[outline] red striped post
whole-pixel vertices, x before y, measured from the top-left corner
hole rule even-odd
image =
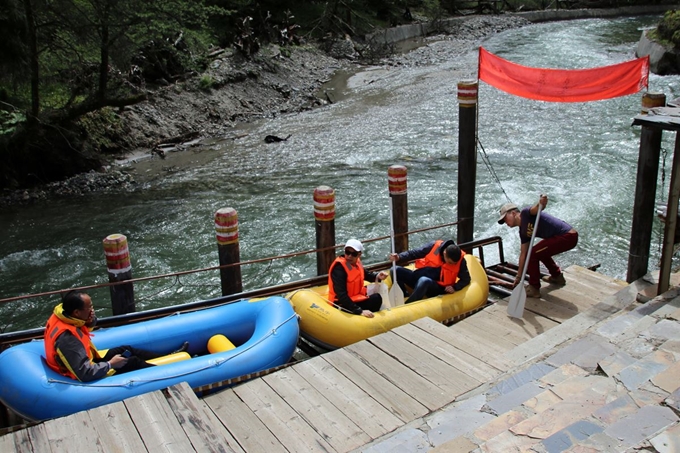
[[[478,83],[475,79],[474,81],[458,81],[459,122],[458,177],[458,214],[457,243],[463,243],[472,241],[474,232],[474,216],[476,181],[476,169],[477,165],[476,154]]]
[[[327,186],[319,186],[314,191],[313,197],[314,205],[314,213],[316,232],[317,264],[317,275],[322,275],[327,274],[331,264],[335,260],[336,254],[334,247],[335,245],[335,190]]]
[[[109,282],[111,283],[129,280],[132,278],[132,270],[128,245],[126,236],[119,234],[113,234],[106,237],[103,241],[103,245],[106,261]],[[112,305],[112,311],[113,315],[117,315],[135,312],[134,288],[132,283],[127,283],[123,284],[109,286]]]
[[[407,176],[407,167],[400,165],[393,165],[388,168],[388,179],[389,195],[392,199],[393,218],[395,239],[395,252],[399,253],[409,249],[408,224]]]
[[[215,215],[215,227],[218,246],[219,264],[223,266],[240,262],[240,253],[238,229],[238,215],[236,210],[232,208],[220,208]],[[243,289],[240,264],[221,268],[220,271],[222,294],[224,296],[242,292]]]

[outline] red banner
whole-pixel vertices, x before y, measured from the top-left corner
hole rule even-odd
[[[636,93],[648,86],[649,70],[649,56],[614,65],[596,68],[571,70],[534,68],[522,66],[503,59],[479,47],[479,79],[501,90],[514,95],[530,99],[554,102],[582,102],[608,99]]]

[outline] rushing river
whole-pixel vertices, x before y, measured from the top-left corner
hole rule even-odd
[[[335,95],[344,100],[320,109],[244,126],[242,139],[214,140],[203,147],[169,155],[159,177],[144,177],[157,162],[138,163],[139,179],[148,179],[143,191],[121,195],[99,195],[6,209],[0,215],[0,298],[107,282],[102,238],[118,232],[128,236],[134,278],[216,266],[218,264],[213,218],[217,209],[230,206],[239,212],[242,261],[313,249],[315,242],[312,195],[315,188],[324,184],[336,189],[336,235],[338,244],[353,236],[362,239],[389,235],[387,167],[398,163],[408,166],[410,230],[457,220],[458,111],[456,83],[475,74],[477,50],[424,65],[396,68],[372,68],[348,79]],[[479,107],[479,137],[498,181],[480,160],[477,179],[475,238],[503,236],[506,259],[517,262],[519,245],[516,231],[495,223],[499,206],[508,199],[519,204],[533,203],[542,191],[550,195],[549,211],[571,223],[581,233],[578,248],[558,258],[561,266],[601,264],[600,273],[625,280],[640,131],[630,123],[640,109],[641,94],[586,104],[556,104],[520,99],[480,82]],[[635,18],[595,19],[537,24],[500,33],[482,42],[491,53],[526,66],[583,69],[631,60],[642,29],[656,24],[660,16]],[[136,284],[137,310],[215,297],[221,293],[217,271]],[[244,289],[248,290],[313,276],[316,272],[315,254],[243,267]],[[7,331],[42,326],[57,298],[45,297],[4,304],[0,309],[0,329]],[[680,77],[650,76],[650,90],[665,92],[669,100],[678,97]],[[667,181],[659,180],[658,201],[664,200],[668,191],[674,136],[665,135]],[[390,244],[384,241],[370,244],[363,260],[368,263],[385,260]],[[456,227],[417,234],[410,239],[413,246],[441,236],[456,237]],[[99,316],[110,315],[108,289],[91,290]],[[660,226],[656,224],[649,269],[658,268]],[[266,134],[293,135],[286,143],[266,144],[262,139]],[[486,256],[488,265],[498,261],[492,254]]]

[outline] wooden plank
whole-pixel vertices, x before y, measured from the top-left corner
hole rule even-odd
[[[449,402],[448,397],[444,391],[397,360],[387,355],[373,344],[367,341],[363,341],[353,344],[345,348],[346,350],[360,358],[371,368],[377,373],[381,375],[403,391],[408,393],[414,398],[425,406],[431,411],[438,409]],[[380,335],[386,335],[391,332],[388,332]]]
[[[534,298],[527,298],[525,305],[525,310],[537,315],[554,321],[560,323],[566,321],[579,313],[579,307],[567,301],[554,297],[549,297],[540,299]],[[499,303],[499,307],[507,311],[507,298]]]
[[[510,344],[509,344],[501,339],[495,337],[495,333],[493,330],[489,331],[481,331],[475,326],[468,323],[461,322],[453,325],[451,328],[456,332],[470,340],[474,344],[483,351],[481,353],[486,355],[478,358],[483,360],[487,357],[500,357],[515,346]]]
[[[339,349],[319,357],[333,366],[348,379],[369,394],[385,408],[405,423],[407,423],[425,415],[430,411],[406,392],[403,391],[381,375],[376,373],[366,363],[356,356],[343,349]]]
[[[170,387],[166,390],[169,404],[184,431],[188,437],[196,452],[227,453],[235,452],[230,446],[235,443],[231,435],[226,436],[227,430],[216,420],[215,424],[211,423],[215,415],[204,410],[204,406],[186,382],[183,382]]]
[[[93,428],[89,416],[86,412],[80,412],[66,417],[44,421],[46,435],[50,441],[52,451],[70,452],[85,449],[84,451],[104,452],[103,446],[98,440],[96,432]]]
[[[123,401],[148,451],[153,452],[161,451],[182,453],[194,449],[182,429],[177,419],[171,411],[164,395],[159,390],[131,398]]]
[[[324,394],[320,392],[304,379],[291,367],[263,377],[264,381],[298,414],[327,442],[337,451],[349,451],[364,445],[373,439],[355,424],[351,417],[344,414],[339,409],[326,399]]]
[[[31,453],[32,452],[40,452],[40,450],[34,450],[29,433],[25,428],[20,430],[3,436],[0,439],[6,437],[13,441],[11,443],[11,448],[6,450],[0,447],[0,452],[7,452],[11,451]]]
[[[494,305],[485,311],[490,319],[494,320],[499,323],[503,323],[509,326],[508,328],[513,330],[514,334],[522,338],[524,342],[545,332],[559,324],[550,319],[532,312],[526,312],[522,319],[511,318],[507,316],[507,311],[502,307]]]
[[[477,376],[473,376],[458,368],[455,363],[450,363],[450,356],[441,353],[435,346],[437,339],[408,324],[392,330],[394,334],[402,338],[409,344],[420,351],[420,356],[429,355],[449,368],[454,371],[444,374],[448,379],[455,382],[458,387],[456,397],[471,390],[480,386],[483,381]]]
[[[616,293],[628,285],[625,281],[608,276],[595,271],[590,270],[581,266],[573,265],[565,270],[568,277],[572,275],[578,280],[588,280],[596,284],[601,288],[607,289],[612,294]]]
[[[458,323],[457,326],[466,325],[479,329],[485,332],[493,332],[493,337],[505,343],[516,346],[526,341],[532,337],[518,328],[518,324],[513,322],[509,317],[504,318],[497,318],[488,313],[480,312]]]
[[[281,443],[289,451],[298,451],[302,452],[315,451],[326,452],[336,450],[309,425],[301,415],[297,414],[265,381],[260,378],[248,382],[244,385],[237,386],[234,391]]]
[[[32,448],[28,450],[24,448],[20,448],[19,444],[24,435],[22,431],[13,432],[2,435],[0,435],[0,452],[22,452],[31,453],[33,452]],[[15,439],[19,435],[19,440],[15,443]],[[28,445],[30,448],[30,440]]]
[[[25,429],[29,436],[32,450],[27,450],[25,451],[44,452],[52,452],[51,441],[47,434],[44,424],[37,424],[39,425],[32,426]],[[21,449],[16,451],[22,451]]]
[[[288,452],[281,443],[266,426],[235,393],[233,389],[227,389],[202,399],[221,422],[229,431],[244,451],[255,452],[260,451],[270,453],[277,453]]]
[[[88,415],[105,451],[115,452],[122,451],[147,452],[146,447],[133,422],[123,401],[95,408],[88,411]]]
[[[219,427],[220,431],[221,431],[220,435],[226,439],[225,441],[228,447],[236,453],[246,453],[243,449],[232,435],[228,428],[222,424],[221,420],[217,417],[211,409],[202,399],[198,399],[198,403],[201,410],[205,413],[205,417],[209,420],[212,426]]]
[[[434,320],[429,318],[422,318],[410,323],[413,325],[448,344],[454,347],[454,350],[449,350],[449,353],[457,357],[461,355],[456,352],[456,350],[473,358],[471,359],[461,356],[461,362],[467,363],[477,372],[481,374],[491,374],[496,375],[496,369],[499,373],[507,370],[510,366],[502,357],[491,354],[485,351],[483,344],[472,343],[470,339],[456,331],[456,324],[447,328]],[[488,366],[488,368],[479,365],[480,363]]]
[[[321,358],[317,357],[294,365],[293,369],[304,379],[320,392],[342,412],[348,416],[373,439],[377,438],[403,425],[402,421],[365,391],[350,380],[329,363]]]
[[[430,318],[423,318],[423,322],[432,322],[437,328],[429,329],[424,329],[418,325],[421,320],[415,321],[404,326],[397,330],[393,330],[396,334],[404,336],[407,331],[411,341],[418,341],[429,345],[435,355],[467,375],[472,377],[481,382],[485,382],[494,378],[501,374],[501,371],[470,355],[444,340],[442,337],[448,337],[448,328]],[[435,330],[444,330],[440,335],[434,335]]]
[[[450,330],[453,343],[459,349],[483,362],[488,364],[500,370],[506,370],[510,367],[503,357],[503,351],[499,352],[497,347],[490,347],[486,338],[468,334],[466,329],[458,329],[456,323],[448,329]]]
[[[584,312],[600,301],[609,296],[610,294],[590,289],[585,285],[575,284],[573,283],[569,285],[561,287],[547,287],[541,289],[541,299],[563,304],[570,304],[579,310],[577,312]]]
[[[431,353],[427,344],[424,349],[415,344],[405,337],[393,331],[387,333],[369,338],[369,341],[384,351],[442,390],[445,397],[440,401],[445,404],[454,401],[456,397],[478,386],[480,382],[448,364]]]
[[[567,281],[567,285],[563,286],[545,285],[542,286],[544,296],[550,296],[566,300],[582,308],[586,309],[594,303],[599,302],[623,289],[627,284],[618,280],[610,278],[578,266],[570,266],[565,272]],[[592,302],[588,301],[589,298]]]

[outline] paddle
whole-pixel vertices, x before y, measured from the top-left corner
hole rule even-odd
[[[393,261],[392,268],[392,276],[393,280],[392,285],[388,294],[390,303],[392,307],[404,304],[404,294],[397,281],[397,276],[396,261]],[[392,253],[396,253],[395,248],[393,208],[393,201],[390,195],[389,199],[390,217],[390,228]]]
[[[511,294],[507,310],[507,314],[511,317],[516,318],[522,318],[526,299],[526,292],[524,286],[524,280],[530,257],[540,218],[542,207],[539,199],[538,210],[531,237],[520,280],[518,285],[514,289]]]

